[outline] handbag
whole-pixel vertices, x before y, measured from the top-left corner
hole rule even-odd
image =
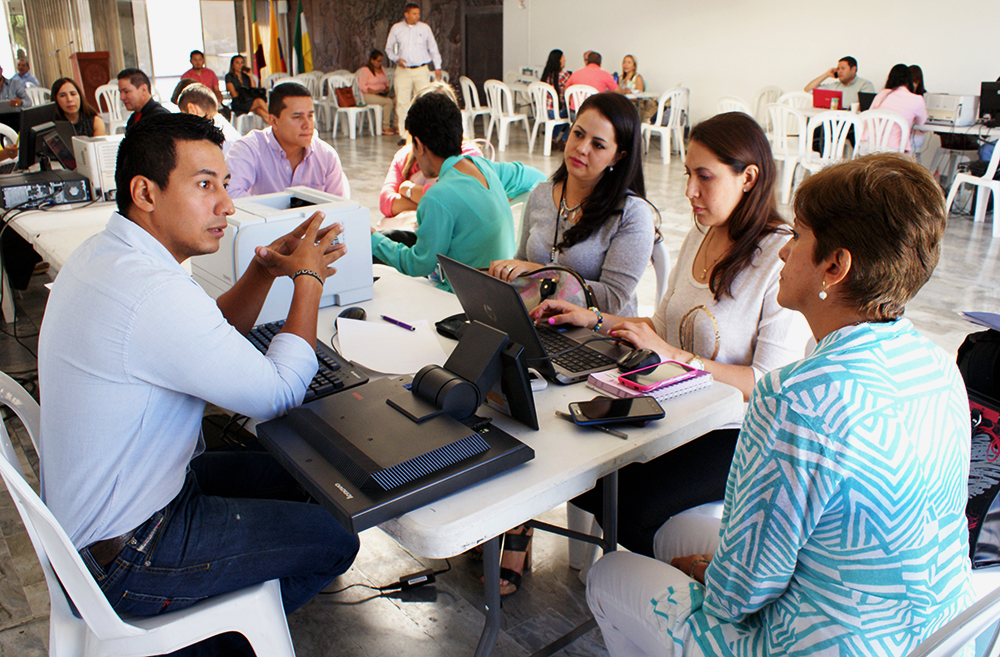
[[[351,87],[336,87],[335,91],[337,103],[339,108],[345,108],[356,107],[356,103],[353,91]]]
[[[510,283],[519,291],[526,308],[529,312],[547,299],[563,300],[585,308],[596,307],[595,297],[589,284],[575,271],[566,267],[554,265],[545,267],[521,275]]]

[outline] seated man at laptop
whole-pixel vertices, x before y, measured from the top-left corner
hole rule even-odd
[[[857,62],[854,57],[846,56],[839,60],[837,66],[826,71],[810,82],[804,87],[804,91],[809,92],[818,87],[842,92],[841,109],[850,109],[853,103],[859,102],[858,95],[859,91],[872,93],[876,90],[870,81],[857,76]]]
[[[227,156],[227,163],[232,176],[229,186],[229,194],[235,198],[279,192],[291,186],[302,185],[346,198],[350,197],[349,185],[337,153],[333,147],[321,140],[315,130],[315,114],[312,96],[307,88],[297,83],[287,82],[278,85],[272,90],[268,104],[270,126],[264,130],[254,130],[236,143]]]
[[[205,452],[200,430],[206,401],[260,420],[277,416],[300,403],[317,368],[315,350],[317,315],[323,280],[336,272],[331,266],[345,251],[330,246],[341,229],[319,230],[323,214],[317,213],[293,232],[258,250],[252,264],[230,290],[213,301],[181,265],[191,256],[216,252],[233,205],[224,187],[229,176],[221,150],[223,135],[209,120],[181,113],[145,118],[129,131],[119,147],[116,172],[118,209],[104,231],[85,242],[69,258],[52,289],[39,342],[39,379],[41,383],[41,496],[69,536],[112,606],[121,614],[153,615],[187,606],[205,598],[278,577],[286,614],[301,606],[351,565],[360,543],[320,506],[307,503],[292,478],[265,452]],[[287,321],[265,356],[245,339],[276,276],[292,276],[295,285]]]
[[[372,228],[371,244],[373,257],[409,276],[427,276],[435,270],[439,253],[473,267],[488,267],[493,260],[510,258],[515,250],[512,214],[507,196],[495,166],[514,168],[514,163],[490,163],[482,157],[462,155],[462,123],[460,110],[455,103],[443,94],[429,94],[416,99],[407,113],[405,128],[413,139],[412,150],[421,171],[429,178],[438,177],[438,182],[424,193],[417,207],[416,244],[409,246],[394,241]],[[441,287],[451,289],[446,281],[442,281]]]

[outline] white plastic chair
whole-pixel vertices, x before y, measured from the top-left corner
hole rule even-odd
[[[728,96],[720,99],[718,103],[718,113],[737,112],[742,112],[753,117],[753,113],[749,104],[745,101],[737,97]]]
[[[498,125],[498,150],[501,152],[505,151],[509,138],[509,128],[512,123],[523,122],[527,137],[530,141],[530,133],[527,115],[523,113],[515,113],[513,95],[509,87],[504,83],[497,80],[488,80],[483,84],[487,97],[487,102],[490,112],[490,121],[487,128],[486,140],[491,141],[494,125]]]
[[[976,654],[995,657],[1000,653],[1000,647],[997,643],[1000,627],[992,628],[988,644],[981,646],[975,640],[1000,621],[1000,589],[996,589],[976,602],[935,632],[909,653],[908,657],[949,657],[963,653],[964,649],[974,642],[984,649]]]
[[[910,141],[910,125],[906,118],[899,114],[890,110],[880,109],[871,109],[861,113],[857,117],[857,121],[862,128],[856,143],[855,151],[859,154],[863,154],[879,152],[894,152],[903,153]],[[894,148],[889,145],[894,132],[899,135],[898,145]]]
[[[50,597],[49,654],[94,657],[112,655],[148,655],[169,653],[222,633],[233,631],[244,634],[257,654],[294,657],[294,650],[282,606],[279,581],[274,580],[208,599],[188,608],[151,617],[121,619],[108,602],[63,529],[25,479],[6,430],[0,425],[0,473],[23,521],[44,573]],[[0,403],[13,410],[24,425],[37,449],[40,408],[23,388],[4,373],[0,373]],[[76,617],[71,610],[70,599],[83,618]]]
[[[484,156],[491,161],[496,161],[496,150],[492,143],[484,138],[472,139],[472,141]]]
[[[274,88],[275,84],[284,79],[291,78],[290,74],[283,72],[275,72],[265,77],[262,83],[262,87],[269,90]]]
[[[787,205],[790,199],[795,170],[800,162],[805,159],[807,150],[806,136],[807,126],[805,117],[801,111],[786,104],[772,103],[767,106],[769,124],[773,127],[769,136],[772,144],[772,154],[775,160],[782,162],[781,203]]]
[[[544,125],[543,149],[543,155],[547,157],[551,155],[551,145],[553,133],[556,127],[569,124],[569,120],[559,117],[559,108],[558,95],[554,87],[546,83],[540,82],[534,82],[529,85],[529,91],[533,102],[535,119],[529,140],[529,154],[532,153],[535,140],[539,127]],[[555,117],[550,120],[546,101],[551,101]]]
[[[811,93],[807,92],[789,92],[780,96],[776,102],[782,104],[787,104],[798,109],[803,109],[812,107],[813,101],[813,97]]]
[[[597,89],[589,85],[581,84],[568,86],[564,91],[564,97],[569,116],[574,120],[576,113],[584,100],[590,96],[598,93]]]
[[[665,166],[671,161],[672,142],[676,142],[681,159],[685,159],[684,130],[684,121],[687,114],[689,92],[688,88],[678,87],[663,93],[659,99],[657,111],[653,124],[643,123],[641,128],[646,152],[648,153],[651,135],[655,134],[659,136],[662,162]],[[666,125],[663,124],[666,116]]]
[[[654,307],[658,307],[661,300],[666,290],[671,266],[671,260],[665,239],[660,238],[658,241],[654,242],[651,259],[654,270],[656,283],[656,293]]]
[[[258,129],[265,129],[267,126],[262,118],[254,112],[248,112],[234,117],[233,124],[234,128],[242,135],[248,134],[251,130]]]
[[[776,103],[783,93],[779,87],[772,85],[762,87],[762,88],[755,93],[750,103],[755,119],[762,125],[766,125],[768,113],[767,106],[772,103]]]
[[[338,88],[349,87],[354,91],[355,83],[354,76],[327,75],[323,77],[328,93],[323,97],[329,104],[328,106],[333,113],[333,124],[332,133],[335,138],[341,115],[346,116],[348,122],[345,128],[348,132],[350,139],[355,140],[357,135],[358,127],[358,118],[364,119],[374,114],[371,110],[373,106],[339,107],[334,89]],[[373,135],[375,134],[374,122],[372,121],[369,126]],[[354,97],[357,101],[357,93]]]
[[[826,167],[845,159],[845,153],[849,142],[848,138],[852,128],[857,136],[860,127],[856,119],[857,115],[847,112],[836,110],[828,110],[810,117],[807,125],[806,134],[807,156],[800,163],[809,173],[814,173]],[[823,139],[821,153],[816,153],[810,149],[814,142],[816,130],[823,129]]]
[[[978,177],[963,173],[956,174],[946,200],[946,211],[950,209],[961,186],[965,184],[973,185],[978,187],[976,198],[976,208],[974,216],[974,222],[984,222],[989,197],[991,192],[994,194],[993,223],[992,236],[996,238],[1000,237],[1000,181],[993,179],[1000,164],[1000,148],[995,148],[983,177]]]
[[[17,132],[5,124],[0,124],[0,146],[17,145],[19,136]],[[16,158],[5,158],[0,160],[0,164],[6,163],[18,159]]]
[[[486,132],[490,113],[489,108],[481,105],[477,89],[473,81],[469,78],[465,76],[460,76],[459,80],[463,101],[464,108],[462,111],[464,137],[472,140],[475,136],[474,124],[477,117],[482,116],[484,133]]]
[[[320,79],[311,73],[307,73],[303,74],[297,75],[291,79],[307,88],[313,96],[314,100],[320,97],[319,93]]]
[[[36,106],[48,103],[50,102],[50,90],[43,87],[31,86],[26,88],[26,92],[31,102],[32,106]]]
[[[109,117],[107,129],[107,134],[116,134],[120,128],[123,131],[127,123],[127,119],[125,115],[126,109],[121,101],[117,83],[112,84],[110,83],[98,87],[94,92],[98,102],[98,111],[107,111]]]

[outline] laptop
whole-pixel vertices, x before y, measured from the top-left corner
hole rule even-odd
[[[820,108],[830,109],[832,99],[836,98],[838,102],[838,109],[850,109],[843,107],[843,91],[818,88],[812,90],[813,96],[813,107]]]
[[[873,102],[877,94],[872,92],[859,92],[858,95],[859,99],[860,111],[866,111],[870,109]]]
[[[439,254],[437,258],[443,273],[453,289],[470,321],[476,320],[507,334],[511,340],[523,346],[529,366],[539,371],[543,376],[559,383],[568,384],[586,380],[589,374],[610,369],[616,366],[616,359],[628,351],[607,340],[593,342],[550,360],[548,354],[577,346],[598,336],[593,331],[578,327],[558,329],[544,325],[536,326],[530,316],[517,289],[508,283],[495,278],[486,273]]]

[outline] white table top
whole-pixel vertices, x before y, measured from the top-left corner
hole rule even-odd
[[[994,128],[989,128],[981,124],[976,124],[969,126],[962,126],[958,127],[951,125],[943,125],[926,123],[913,126],[913,130],[927,132],[944,133],[967,134],[972,134],[980,136],[988,136],[995,139],[1000,136],[1000,127]]]
[[[117,208],[114,203],[97,203],[89,205],[64,205],[56,206],[44,211],[32,210],[17,216],[10,225],[14,230],[32,244],[35,249],[50,265],[53,272],[58,272],[65,263],[70,254],[87,239],[104,229],[111,215]]]
[[[599,394],[582,384],[563,386],[549,382],[547,389],[534,394],[540,430],[532,431],[508,418],[482,406],[480,414],[494,416],[496,425],[535,449],[534,460],[381,525],[381,529],[414,553],[431,558],[448,558],[479,544],[592,488],[599,478],[631,462],[644,462],[671,450],[715,428],[738,419],[743,411],[742,396],[738,389],[716,382],[711,387],[662,403],[667,417],[644,428],[626,427],[627,441],[592,429],[580,428],[554,415],[555,409],[566,411],[569,402],[589,399]],[[358,304],[366,309],[370,319],[384,313],[408,322],[421,319],[436,321],[462,310],[456,296],[436,289],[428,280],[406,277],[389,268],[378,266],[374,273],[382,277],[375,285],[375,299]],[[320,340],[333,333],[333,323],[341,308],[326,308],[320,312]],[[457,343],[440,336],[441,343],[449,353]]]

